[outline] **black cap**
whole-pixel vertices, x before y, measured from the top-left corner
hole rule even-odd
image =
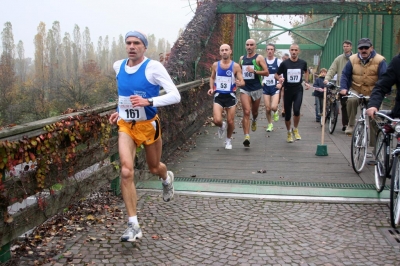
[[[362,38],[358,41],[358,44],[357,48],[364,47],[371,47],[372,45],[372,43],[370,39],[368,38]]]

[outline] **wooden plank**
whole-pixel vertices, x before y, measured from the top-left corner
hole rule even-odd
[[[321,139],[321,125],[315,122],[315,113],[314,98],[309,91],[305,90],[301,114],[299,129],[302,139],[293,143],[286,143],[287,132],[282,116],[278,122],[274,122],[274,132],[266,132],[267,122],[265,115],[265,108],[262,101],[259,111],[257,132],[250,132],[251,140],[250,148],[244,148],[242,142],[244,137],[241,125],[242,110],[238,110],[235,120],[235,133],[232,140],[233,150],[224,150],[224,139],[220,140],[217,136],[217,127],[205,127],[197,134],[192,137],[193,145],[175,153],[174,160],[168,161],[168,168],[174,172],[176,177],[189,177],[194,175],[198,178],[222,179],[287,181],[347,183],[361,184],[365,183],[373,184],[373,167],[367,165],[360,175],[355,173],[350,163],[350,151],[351,137],[345,135],[342,130],[341,115],[337,124],[335,132],[331,135],[326,129],[325,140],[328,151],[328,156],[315,156],[317,147]],[[256,172],[261,169],[265,169],[267,173],[261,174]]]

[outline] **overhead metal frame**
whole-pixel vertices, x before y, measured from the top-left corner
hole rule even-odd
[[[218,0],[217,9],[217,13],[222,14],[268,14],[281,15],[285,14],[301,15],[308,14],[312,15],[323,14],[378,14],[383,15],[400,14],[400,0],[366,1],[349,1],[345,0],[341,1],[335,0],[290,0],[271,0],[267,1],[263,0]]]
[[[263,14],[286,15],[292,14],[307,15],[330,14],[336,15],[327,19],[337,18],[335,23],[329,31],[326,40],[324,44],[319,44],[314,42],[302,34],[297,32],[306,29],[299,29],[308,25],[304,24],[291,29],[275,24],[281,32],[270,37],[266,40],[276,37],[286,32],[290,32],[306,39],[313,44],[302,45],[299,49],[308,50],[315,49],[321,51],[320,61],[320,65],[324,67],[329,67],[334,58],[338,55],[342,53],[342,42],[346,39],[352,40],[354,48],[358,40],[363,37],[369,37],[374,44],[375,49],[389,60],[397,53],[394,39],[399,30],[399,26],[395,26],[394,18],[400,15],[400,0],[394,1],[386,0],[377,2],[373,1],[359,1],[355,2],[326,0],[322,2],[321,1],[301,0],[286,1],[282,0],[281,1],[275,0],[270,1],[258,0],[249,1],[243,0],[218,0],[217,9],[217,13],[228,14],[236,14],[236,21],[234,47],[234,60],[237,61],[241,55],[245,53],[245,42],[250,36],[250,32],[245,15]],[[280,49],[284,49],[290,46],[290,44],[278,45]],[[264,48],[263,44],[259,43],[257,48]]]

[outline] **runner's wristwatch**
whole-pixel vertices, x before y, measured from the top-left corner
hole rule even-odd
[[[150,106],[153,106],[153,98],[149,98],[147,99],[148,101]]]

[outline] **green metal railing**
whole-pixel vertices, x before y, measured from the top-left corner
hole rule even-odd
[[[349,40],[353,42],[353,52],[357,52],[357,43],[360,38],[370,38],[376,51],[384,56],[388,63],[398,52],[398,44],[396,44],[396,36],[399,32],[400,28],[400,15],[381,15],[361,14],[359,15],[346,15],[338,16],[333,26],[326,39],[323,50],[321,51],[320,68],[329,68],[334,59],[343,52],[342,47],[343,40]]]

